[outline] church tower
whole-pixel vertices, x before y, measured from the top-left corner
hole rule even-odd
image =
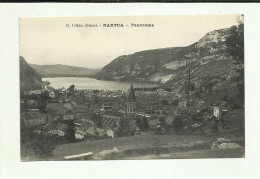
[[[131,86],[129,90],[129,94],[126,99],[125,108],[126,106],[125,113],[125,117],[136,117],[136,99],[133,86],[131,83]]]

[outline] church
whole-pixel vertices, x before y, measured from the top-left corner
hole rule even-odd
[[[126,98],[125,107],[125,116],[123,117],[128,118],[135,118],[136,116],[136,99],[133,86],[131,83],[131,86],[129,90],[129,94]]]

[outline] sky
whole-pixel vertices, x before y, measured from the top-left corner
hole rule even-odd
[[[189,15],[185,16],[141,16],[95,17],[68,17],[46,18],[21,18],[19,21],[19,32],[20,54],[29,63],[42,65],[59,64],[99,69],[106,65],[119,56],[132,54],[139,51],[162,48],[173,47],[180,47],[189,45],[197,41],[204,36],[207,32],[219,29],[231,27],[233,25],[237,24],[236,20],[239,15]],[[132,27],[131,24],[153,24],[153,27]],[[124,27],[103,27],[103,24],[123,24]],[[72,24],[80,24],[84,27],[72,27]],[[87,24],[97,25],[97,27],[84,26]],[[69,23],[69,27],[65,26]]]

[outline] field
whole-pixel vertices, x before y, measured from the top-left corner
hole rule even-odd
[[[214,149],[211,149],[207,150],[197,150],[193,151],[177,152],[172,152],[168,154],[152,155],[147,155],[135,157],[126,157],[123,159],[129,160],[142,159],[140,160],[151,159],[190,159],[217,158],[241,158],[245,157],[245,150],[243,149],[228,149],[220,150]]]
[[[240,137],[236,136],[206,136],[196,135],[192,136],[180,135],[143,135],[131,137],[125,137],[110,139],[105,139],[75,143],[60,145],[56,146],[54,151],[54,155],[53,160],[63,160],[64,156],[72,155],[89,152],[93,152],[96,157],[95,159],[133,159],[160,158],[207,158],[244,157],[244,149],[230,149],[225,152],[223,149],[222,151],[216,150],[211,150],[211,146],[214,141],[219,137],[232,138],[239,143],[243,144],[243,139],[236,140]],[[107,152],[105,156],[99,155],[103,152]],[[116,147],[116,153],[112,150]]]

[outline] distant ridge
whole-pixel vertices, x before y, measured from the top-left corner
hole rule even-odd
[[[71,66],[59,64],[51,65],[44,65],[30,64],[30,66],[36,70],[42,77],[91,77],[95,75],[99,70],[100,69],[90,69],[88,68]]]

